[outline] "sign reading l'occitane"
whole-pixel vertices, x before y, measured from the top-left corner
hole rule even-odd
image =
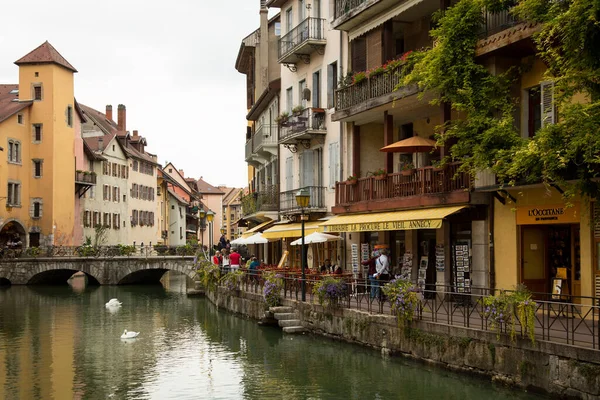
[[[555,224],[576,223],[580,223],[580,207],[579,203],[575,203],[572,207],[568,207],[564,204],[560,205],[549,205],[537,206],[517,207],[516,216],[516,221],[518,225],[540,224]]]
[[[377,231],[404,230],[429,229],[437,229],[442,227],[442,219],[420,219],[422,220],[399,221],[374,222],[366,223],[339,224],[331,225],[326,225],[323,227],[325,232],[354,232]]]

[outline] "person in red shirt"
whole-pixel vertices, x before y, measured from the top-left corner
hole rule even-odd
[[[221,265],[221,256],[219,251],[217,251],[213,257],[213,264],[219,266]]]
[[[240,262],[241,256],[237,251],[237,249],[233,249],[233,252],[229,255],[231,271],[234,272],[240,269]]]

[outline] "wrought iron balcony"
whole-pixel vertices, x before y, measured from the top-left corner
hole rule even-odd
[[[400,75],[402,64],[387,72],[367,78],[360,82],[336,90],[336,113],[360,105],[361,111],[384,104],[389,101],[380,99],[384,96],[388,96],[392,94],[400,83],[401,79]],[[333,120],[340,119],[334,115]],[[391,96],[388,100],[391,102],[393,99]],[[414,92],[418,91],[415,85]]]
[[[279,185],[270,185],[259,191],[246,195],[241,198],[242,209],[242,213],[244,217],[260,212],[277,212],[279,209]]]
[[[424,167],[398,173],[393,173],[382,176],[372,176],[361,178],[354,182],[346,181],[336,183],[336,194],[335,207],[342,207],[348,212],[361,210],[365,211],[365,206],[377,201],[384,201],[386,206],[394,207],[398,204],[392,204],[391,201],[412,197],[422,198],[429,195],[441,195],[456,192],[463,192],[468,193],[472,187],[472,182],[468,173],[458,172],[459,163],[451,163],[444,168]],[[452,202],[446,198],[444,202]],[[351,209],[354,205],[356,210]]]
[[[289,117],[287,121],[282,122],[281,126],[279,143],[285,145],[294,144],[299,141],[308,140],[314,135],[326,135],[325,116],[325,110],[320,108],[307,108],[302,111]]]
[[[335,0],[334,7],[334,19],[331,26],[336,30],[349,31],[353,29],[386,11],[389,11],[403,2],[396,0]],[[420,16],[425,13],[430,12],[434,9],[433,0],[424,0],[415,4],[410,7],[411,13],[413,18]],[[440,3],[436,2],[434,8]],[[406,4],[411,0],[406,0]]]
[[[245,146],[245,161],[248,162],[252,161],[253,151],[253,138],[251,138],[247,140]]]
[[[277,139],[277,125],[269,125],[265,124],[260,126],[256,131],[253,137],[253,152],[257,153],[264,152],[270,152],[266,149],[268,149],[275,153],[276,155],[278,142]]]
[[[506,11],[494,12],[484,12],[484,21],[481,30],[480,37],[486,37],[500,32],[504,30],[512,27],[522,22],[509,12],[505,10]]]
[[[301,60],[306,63],[310,63],[310,55],[316,51],[320,54],[324,54],[324,47],[326,43],[325,36],[325,19],[308,17],[297,26],[279,39],[278,56],[278,62],[282,64],[296,64]]]
[[[315,186],[310,186],[306,187],[300,188],[289,191],[281,192],[280,197],[280,212],[289,214],[296,213],[300,213],[301,211],[300,207],[298,207],[296,200],[296,196],[299,190],[307,190],[310,194],[310,200],[309,205],[305,210],[305,212],[325,212],[327,211],[325,203],[325,187]]]

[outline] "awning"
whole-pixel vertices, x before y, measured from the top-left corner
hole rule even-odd
[[[264,222],[244,232],[242,235],[243,238],[247,238],[258,232],[262,229],[275,222],[274,220],[271,220]]]
[[[379,213],[344,215],[337,216],[328,221],[322,222],[321,226],[324,232],[352,232],[375,231],[404,230],[427,229],[439,229],[442,225],[442,220],[449,215],[459,211],[468,206],[455,206],[453,207],[448,207],[424,209]]]
[[[424,1],[422,0],[408,0],[385,12],[370,20],[369,22],[358,25],[360,26],[355,30],[349,32],[349,40],[351,41],[361,36],[367,32],[374,29],[383,24],[387,21],[393,18],[409,9],[414,6]]]
[[[295,237],[301,237],[301,223],[292,223],[288,224],[276,225],[268,229],[263,232],[263,237],[270,239],[275,239]],[[311,222],[305,222],[305,235],[307,235],[319,231],[319,226],[324,222],[320,221],[315,221]]]

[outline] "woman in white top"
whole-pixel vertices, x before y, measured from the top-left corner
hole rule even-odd
[[[230,272],[230,262],[229,253],[225,248],[222,252],[222,262],[223,272],[226,273]]]

